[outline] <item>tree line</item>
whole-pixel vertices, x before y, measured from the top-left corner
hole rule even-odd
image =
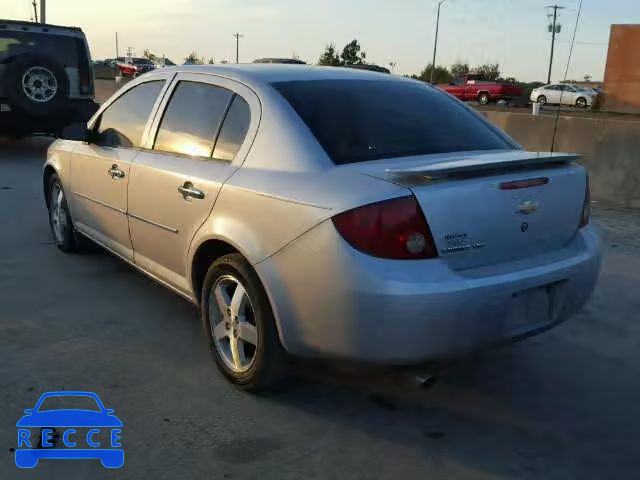
[[[459,61],[449,66],[436,65],[434,71],[434,65],[428,64],[419,74],[407,75],[412,78],[430,83],[433,69],[433,83],[438,84],[449,83],[457,77],[472,73],[482,80],[509,83],[518,83],[517,79],[513,77],[502,77],[499,64],[486,63],[472,67],[467,62]],[[357,39],[353,39],[339,51],[334,43],[327,44],[317,61],[317,65],[329,66],[368,65],[366,52],[362,48]],[[192,51],[184,60],[184,64],[215,64],[213,57],[207,60],[196,51]],[[153,60],[158,57],[147,49],[143,52],[145,57]],[[394,64],[392,61],[389,65],[393,68]],[[228,63],[224,60],[218,63]]]

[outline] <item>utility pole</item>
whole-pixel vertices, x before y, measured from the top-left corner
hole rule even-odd
[[[118,36],[118,32],[115,32],[115,38],[116,56],[116,62],[119,55]]]
[[[432,68],[430,78],[430,83],[433,84],[436,58],[437,45],[438,39],[440,13],[441,5],[447,0],[439,0],[438,4],[437,15],[436,27],[433,54],[432,65],[431,63]]]
[[[548,24],[548,29],[552,34],[552,39],[549,66],[547,84],[551,83],[551,79],[553,60],[554,54],[555,38],[557,33],[560,33],[562,25],[557,24],[557,11],[566,8],[561,6],[555,5],[550,5],[545,8],[553,8],[553,18],[552,23]],[[549,19],[552,14],[548,14]]]
[[[236,32],[232,35],[236,38],[236,64],[239,63],[239,39],[245,36]]]
[[[44,24],[45,22],[46,24],[46,0],[40,0],[40,22]]]
[[[38,18],[37,5],[35,0],[32,1],[32,2],[34,13],[35,23],[38,23]]]

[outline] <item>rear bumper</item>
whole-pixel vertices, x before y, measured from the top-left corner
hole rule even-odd
[[[372,258],[355,251],[340,238],[329,219],[293,242],[280,252],[256,265],[256,269],[264,284],[272,304],[283,344],[290,353],[305,356],[330,356],[386,364],[412,364],[435,358],[448,357],[493,344],[513,340],[539,332],[565,320],[585,303],[592,291],[599,272],[601,245],[597,234],[591,226],[582,229],[567,248],[535,257],[503,264],[454,272],[443,259],[416,261],[392,261]],[[554,316],[534,318],[530,323],[514,322],[514,295],[550,285],[554,292]]]
[[[14,108],[6,99],[0,99],[0,134],[12,134],[25,135],[33,133],[38,133],[59,134],[65,126],[74,123],[87,122],[100,106],[93,99],[75,100],[69,100],[58,110],[51,114],[43,116],[30,115]]]

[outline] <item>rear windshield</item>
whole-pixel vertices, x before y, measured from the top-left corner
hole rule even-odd
[[[425,85],[411,82],[372,80],[315,80],[305,81],[280,82],[272,84],[293,107],[312,132],[323,148],[337,165],[378,159],[450,152],[517,148],[506,137],[445,94]]]
[[[30,32],[4,30],[0,32],[0,64],[9,61],[16,55],[27,53],[37,54],[48,58],[57,63],[62,67],[67,67],[88,69],[88,55],[85,48],[85,44],[82,38],[74,36],[60,35]]]

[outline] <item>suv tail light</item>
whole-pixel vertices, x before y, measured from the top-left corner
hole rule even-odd
[[[589,176],[587,172],[586,179],[585,194],[583,206],[579,228],[586,226],[589,222],[591,210],[590,188]]]
[[[422,259],[438,257],[430,229],[419,205],[414,196],[407,196],[375,203],[356,208],[339,214],[332,218],[334,225],[343,238],[354,248],[362,252],[376,257],[392,259]]]
[[[80,74],[79,79],[79,90],[81,94],[87,94],[91,93],[91,80],[88,72],[84,72]]]

